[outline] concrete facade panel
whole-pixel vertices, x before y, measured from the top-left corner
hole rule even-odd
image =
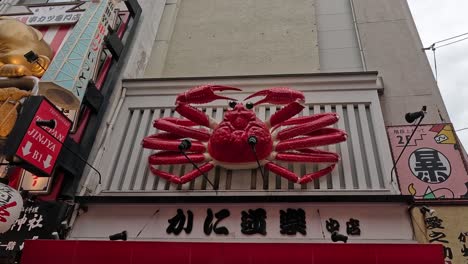
[[[341,72],[362,71],[361,60],[359,53],[358,47],[350,48],[326,49],[320,49],[320,64],[322,72]]]
[[[190,1],[181,1],[176,23],[165,62],[163,77],[192,76],[270,74],[308,72],[317,72],[319,67],[315,13],[314,1],[310,0],[293,1],[285,6],[283,1],[276,0],[272,1],[233,1],[194,0]],[[156,77],[149,68],[146,76]]]

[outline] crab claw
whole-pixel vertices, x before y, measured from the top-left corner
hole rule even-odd
[[[211,102],[218,99],[237,100],[232,98],[215,94],[214,91],[223,91],[227,90],[236,91],[241,91],[241,89],[233,87],[216,85],[204,85],[202,86],[198,86],[178,95],[176,99],[176,104],[180,103],[197,104],[202,104]]]
[[[302,103],[306,100],[302,92],[288,88],[284,87],[275,87],[277,88],[272,88],[259,91],[251,95],[244,99],[244,101],[256,96],[265,96],[265,98],[253,104],[256,106],[263,103],[282,104],[287,104],[293,102],[298,101]]]

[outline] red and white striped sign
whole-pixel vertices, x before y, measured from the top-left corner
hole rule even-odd
[[[70,34],[72,30],[74,25],[55,25],[51,26],[44,26],[36,27],[43,35],[45,42],[49,44],[53,50],[53,54],[55,55]]]

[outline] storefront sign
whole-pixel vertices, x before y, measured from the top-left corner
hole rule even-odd
[[[52,239],[52,234],[56,229],[59,224],[61,219],[58,219],[61,210],[62,210],[66,207],[63,203],[57,202],[36,202],[34,203],[30,203],[25,205],[18,219],[11,226],[8,231],[0,236],[0,257],[11,256],[22,250],[23,246],[24,240],[29,239]]]
[[[423,125],[419,127],[396,165],[396,169],[402,193],[412,195],[416,198],[421,199],[450,198],[457,198],[466,196],[468,193],[468,176],[464,160],[458,146],[458,142],[451,124],[440,124],[436,125]],[[396,126],[387,128],[394,159],[398,157],[403,149],[415,126]]]
[[[54,58],[41,80],[41,84],[45,87],[59,86],[72,92],[81,103],[85,94],[88,84],[95,76],[100,53],[102,50],[104,38],[108,32],[108,28],[114,16],[114,5],[112,1],[107,0],[97,2],[93,2],[83,14],[81,18],[72,31],[70,35]],[[65,105],[65,102],[59,102],[58,105]]]
[[[212,243],[207,241],[194,243],[188,242],[130,241],[123,243],[119,241],[86,241],[80,240],[76,241],[66,240],[31,240],[26,242],[21,261],[22,264],[35,264],[39,263],[56,264],[70,263],[77,264],[106,263],[119,264],[154,263],[180,263],[201,264],[212,263],[235,264],[254,264],[258,263],[277,264],[293,263],[298,264],[337,264],[341,263],[358,264],[393,264],[397,263],[426,264],[443,264],[443,257],[441,245],[401,244],[392,243],[382,244],[344,244],[318,243],[312,244],[296,243]]]
[[[89,206],[88,212],[79,217],[70,237],[80,239],[104,237],[127,230],[129,239],[150,239],[178,241],[255,241],[272,241],[285,240],[298,242],[302,241],[343,242],[367,241],[380,238],[411,241],[412,237],[411,227],[403,207],[384,207],[370,209],[366,207],[322,206],[315,206],[311,204],[278,204],[274,205],[254,204],[199,204],[191,206],[164,205],[144,206],[128,205]],[[136,216],[130,222],[126,215]],[[369,209],[374,211],[370,216]]]
[[[444,247],[445,260],[447,264],[458,263],[468,263],[468,207],[464,206],[433,206],[429,207],[425,207],[422,211],[420,208],[414,208],[411,213],[412,213],[415,220],[414,226],[419,228],[415,228],[416,236],[419,242],[423,243],[440,244]]]
[[[76,127],[79,110],[79,105],[83,100],[89,82],[96,78],[97,67],[102,49],[104,44],[104,38],[108,33],[108,29],[115,17],[113,0],[101,0],[103,1],[89,3],[89,6],[71,32],[69,36],[55,56],[49,67],[41,79],[41,88],[45,90],[58,91],[65,89],[70,92],[70,96],[76,97],[68,100],[63,96],[53,96],[49,98],[53,103],[61,107],[68,112],[67,115],[74,123],[72,130],[74,131]],[[72,101],[78,101],[78,107],[74,104],[68,105]]]
[[[30,172],[24,170],[21,176],[20,183],[20,189],[27,191],[32,194],[48,194],[52,185],[52,176],[48,177],[41,177],[37,176]]]
[[[20,144],[16,152],[16,155],[46,174],[51,175],[57,161],[57,158],[70,129],[72,123],[62,113],[49,102],[44,99],[41,103]],[[36,124],[36,120],[54,120],[55,124],[55,128],[43,127]]]
[[[13,15],[13,17],[28,25],[37,26],[51,25],[64,24],[73,24],[77,22],[80,18],[82,14],[83,10],[79,10],[78,8],[81,4],[77,5],[75,4],[71,5],[70,4],[66,5],[42,6],[28,7],[31,14],[21,15]]]

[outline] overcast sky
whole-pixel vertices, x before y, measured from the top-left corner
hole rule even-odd
[[[436,49],[436,56],[438,72],[438,85],[441,91],[444,101],[456,130],[468,127],[468,39],[460,42]],[[468,0],[408,0],[409,5],[419,32],[422,42],[425,47],[429,46],[433,43],[438,41],[468,32]],[[468,129],[457,132],[465,148],[468,149]],[[426,51],[428,57],[434,72],[433,58],[432,51]],[[466,35],[457,39],[468,37],[468,35]]]

